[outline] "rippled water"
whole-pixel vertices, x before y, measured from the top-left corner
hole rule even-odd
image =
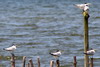
[[[83,35],[83,20],[82,11],[74,6],[74,4],[82,3],[87,2],[84,0],[41,0],[31,0],[29,1],[25,0],[19,1],[21,0],[7,0],[9,1],[4,0],[2,1],[0,1],[0,55],[3,56],[10,56],[9,52],[2,50],[3,48],[8,47],[14,43],[15,44],[19,45],[18,49],[15,51],[15,55],[18,56],[26,56],[28,61],[28,59],[32,59],[35,65],[37,66],[37,57],[40,56],[41,60],[41,66],[44,67],[48,67],[49,65],[50,60],[54,59],[53,57],[49,55],[49,52],[59,49],[64,51],[61,57],[60,56],[60,61],[61,65],[65,65],[71,67],[72,67],[73,61],[73,56],[77,56],[77,60],[78,64],[79,67],[83,67],[84,62],[83,58],[84,58],[83,52],[84,48],[83,42],[84,44]],[[92,3],[92,5],[90,7],[89,29],[89,41],[90,47],[92,47],[98,49],[96,54],[94,56],[95,59],[94,62],[95,67],[99,67],[100,65],[100,56],[99,52],[100,46],[99,48],[100,40],[100,5],[99,0],[88,0],[88,2]],[[10,67],[10,60],[7,60],[1,59],[0,62],[1,67]],[[18,59],[17,61],[16,59],[16,65],[17,67],[21,67],[22,60]]]

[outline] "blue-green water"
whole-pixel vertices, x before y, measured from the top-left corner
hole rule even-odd
[[[78,67],[83,67],[84,57],[83,51],[84,53],[84,47],[83,42],[84,44],[83,33],[83,20],[82,11],[74,6],[74,4],[83,3],[87,2],[85,1],[87,0],[0,0],[0,55],[5,56],[10,56],[10,53],[3,50],[1,49],[8,47],[14,43],[15,44],[19,45],[19,46],[15,52],[15,55],[18,56],[26,56],[27,58],[27,63],[29,59],[32,59],[36,67],[37,65],[37,58],[40,57],[42,67],[49,67],[49,64],[50,60],[54,59],[53,57],[49,55],[49,52],[59,49],[64,51],[59,59],[60,59],[60,61],[61,65],[65,65],[71,67],[73,66],[73,56],[77,56]],[[86,1],[93,4],[90,7],[90,12],[89,10],[90,15],[89,22],[89,43],[90,47],[92,47],[96,49],[98,49],[94,56],[95,59],[94,62],[95,67],[99,67],[100,65],[100,50],[99,52],[100,46],[99,48],[100,40],[100,1],[98,0],[88,0]],[[10,67],[10,60],[7,60],[1,59],[0,62],[1,67]],[[16,67],[21,67],[22,65],[22,60],[18,59],[16,61]]]

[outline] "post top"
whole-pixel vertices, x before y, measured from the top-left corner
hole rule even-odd
[[[89,18],[89,13],[87,11],[83,11],[83,16],[87,18]]]

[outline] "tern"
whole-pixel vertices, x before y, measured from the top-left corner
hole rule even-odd
[[[50,54],[56,58],[60,56],[61,55],[61,51],[59,50],[55,51],[57,52],[51,53]]]
[[[12,46],[7,48],[3,48],[3,50],[5,50],[11,52],[12,55],[13,53],[13,51],[16,50],[16,46],[18,46],[13,44]]]
[[[84,54],[88,55],[92,55],[92,57],[95,53],[95,50],[97,49],[92,49],[92,48],[85,53]]]
[[[84,11],[88,11],[89,9],[89,7],[90,3],[87,3],[83,4],[76,4],[76,6]]]

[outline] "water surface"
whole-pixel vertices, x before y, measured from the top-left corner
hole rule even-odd
[[[74,4],[83,3],[87,1],[83,0],[85,1],[77,0],[29,0],[31,1],[23,0],[1,0],[0,3],[0,47],[0,55],[6,57],[6,56],[10,56],[10,53],[3,50],[1,49],[11,46],[13,43],[19,45],[18,49],[15,51],[15,55],[20,57],[25,56],[27,57],[27,63],[29,59],[32,59],[36,67],[37,65],[37,58],[40,57],[41,59],[41,66],[44,67],[48,67],[49,65],[50,60],[54,59],[50,54],[49,56],[49,52],[59,49],[65,51],[61,54],[63,55],[59,58],[60,60],[61,65],[65,65],[71,67],[72,67],[73,61],[73,56],[77,56],[77,60],[78,64],[79,67],[83,67],[84,62],[83,57],[84,59],[84,53],[83,55],[84,50],[84,46],[83,31],[83,20],[82,11],[74,6]],[[88,0],[88,2],[92,3],[92,5],[90,7],[90,12],[89,10],[90,15],[89,22],[89,43],[90,47],[92,47],[96,49],[98,49],[96,54],[94,56],[95,59],[94,62],[95,67],[99,67],[100,65],[99,49],[100,39],[100,7],[99,0],[93,1]],[[10,67],[10,59],[1,59],[0,62],[1,67]],[[17,59],[16,62],[16,67],[21,67],[22,65],[22,59]]]

